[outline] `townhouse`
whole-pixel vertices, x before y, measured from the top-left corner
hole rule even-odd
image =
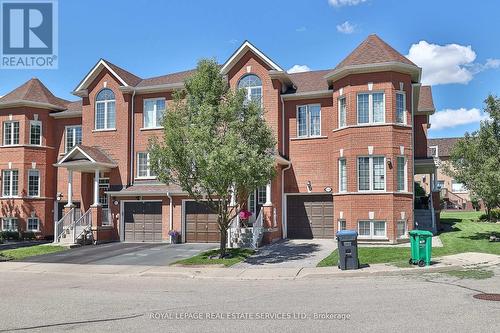
[[[263,242],[268,243],[281,238],[333,238],[338,229],[356,229],[362,240],[394,243],[405,237],[415,224],[434,226],[439,215],[438,205],[432,203],[440,196],[433,190],[425,214],[418,215],[421,223],[414,218],[413,178],[415,174],[427,174],[435,178],[436,164],[427,153],[427,132],[430,114],[434,112],[431,89],[420,85],[421,69],[375,35],[371,35],[333,69],[290,74],[251,43],[245,41],[220,68],[231,88],[244,90],[249,99],[261,102],[265,112],[265,119],[276,135],[276,177],[250,195],[247,206],[253,213],[249,224],[262,222]],[[194,70],[143,79],[105,60],[99,60],[72,92],[81,99],[73,103],[56,97],[39,81],[34,78],[0,99],[0,114],[2,142],[0,158],[2,195],[2,229],[31,230],[58,240],[68,227],[89,224],[96,242],[115,241],[144,242],[169,241],[169,230],[179,231],[182,242],[217,242],[219,237],[215,217],[205,206],[192,200],[179,186],[160,184],[150,168],[147,149],[149,137],[162,135],[161,118],[169,109],[173,91],[183,88],[183,82]]]

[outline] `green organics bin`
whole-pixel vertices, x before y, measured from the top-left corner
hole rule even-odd
[[[410,237],[411,249],[411,257],[409,261],[410,264],[417,265],[417,264],[421,267],[426,266],[430,266],[431,262],[432,239],[433,235],[430,231],[420,230],[413,230],[409,232]]]

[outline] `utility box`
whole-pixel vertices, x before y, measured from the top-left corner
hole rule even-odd
[[[336,235],[338,243],[338,249],[339,257],[338,268],[342,270],[348,270],[359,269],[358,249],[357,245],[357,241],[358,233],[352,230],[342,230],[338,231]]]

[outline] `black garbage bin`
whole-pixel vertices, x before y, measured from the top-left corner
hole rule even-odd
[[[345,270],[358,269],[359,265],[357,243],[357,232],[352,230],[342,230],[337,232],[338,250],[339,256],[338,269]]]

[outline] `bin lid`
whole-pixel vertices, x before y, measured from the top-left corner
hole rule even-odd
[[[347,236],[352,237],[357,237],[358,235],[357,231],[353,230],[339,230],[341,231],[337,231],[336,236],[337,234],[337,237]]]
[[[411,235],[417,236],[428,236],[432,237],[433,236],[432,232],[425,230],[412,230],[408,233]]]

